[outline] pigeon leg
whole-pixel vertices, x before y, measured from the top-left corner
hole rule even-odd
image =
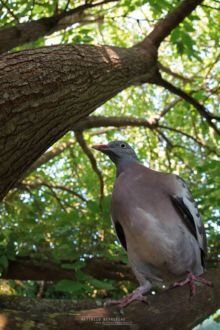
[[[199,276],[197,276],[189,272],[186,279],[182,281],[178,281],[174,283],[171,287],[172,288],[183,286],[187,284],[189,284],[190,290],[190,296],[194,296],[196,292],[196,284],[194,283],[198,282],[202,283],[204,285],[208,286],[213,287],[213,284],[209,281]]]
[[[117,305],[122,308],[125,307],[134,301],[141,301],[148,304],[149,303],[146,296],[145,298],[143,295],[143,294],[147,292],[149,289],[149,284],[147,284],[139,287],[131,293],[129,295],[125,296],[118,300],[108,300],[106,303],[106,305]]]

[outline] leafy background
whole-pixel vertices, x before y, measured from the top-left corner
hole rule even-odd
[[[134,287],[134,283],[116,282],[112,280],[98,280],[83,273],[85,258],[102,257],[108,260],[119,260],[126,263],[127,258],[118,241],[112,227],[109,212],[109,206],[115,173],[114,165],[103,155],[93,151],[100,172],[104,179],[104,199],[100,194],[100,178],[94,170],[88,157],[82,149],[74,132],[70,132],[47,151],[49,152],[71,141],[64,151],[51,159],[24,178],[20,186],[10,192],[0,207],[1,240],[0,247],[0,270],[7,268],[8,262],[19,256],[27,256],[45,261],[52,261],[67,269],[75,268],[77,275],[77,281],[63,280],[56,283],[48,283],[44,293],[44,297],[58,297],[83,299],[90,297],[97,299],[122,296]],[[93,144],[119,139],[127,140],[135,149],[141,161],[146,165],[156,170],[176,173],[186,180],[196,200],[205,223],[209,245],[209,259],[215,260],[219,258],[220,244],[219,235],[220,231],[219,206],[220,185],[218,137],[193,107],[164,89],[153,85],[128,88],[96,110],[95,115],[120,117],[129,116],[150,120],[158,117],[163,109],[171,103],[176,102],[160,120],[161,129],[151,129],[144,127],[101,127],[85,130],[83,136],[89,149]],[[163,77],[192,95],[212,113],[217,113],[219,106],[219,86],[220,70],[219,35],[220,15],[219,0],[205,2],[177,28],[171,34],[162,44],[159,51],[159,62],[169,70],[162,70]],[[89,17],[97,19],[94,23],[75,24],[34,42],[17,47],[13,51],[46,45],[66,43],[81,44],[107,44],[122,47],[128,47],[142,40],[149,32],[158,20],[177,5],[179,1],[165,1],[145,0],[125,1],[106,4],[87,11]],[[0,14],[0,27],[3,28],[43,17],[48,17],[60,12],[67,6],[65,1],[17,1],[4,1]],[[0,281],[1,292],[29,296],[36,296],[40,283],[32,281]],[[81,5],[81,1],[68,1],[68,10]]]

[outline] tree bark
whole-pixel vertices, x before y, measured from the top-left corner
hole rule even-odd
[[[75,271],[62,268],[62,264],[55,264],[49,261],[36,260],[26,257],[20,257],[14,261],[10,261],[7,270],[2,273],[1,278],[4,279],[30,280],[41,281],[58,281],[64,279],[75,280]],[[92,276],[98,279],[102,279],[127,280],[137,282],[129,266],[117,261],[109,261],[102,258],[94,258],[88,259],[85,263],[85,267],[81,270],[88,275]],[[66,261],[65,263],[70,263]]]
[[[121,312],[117,307],[108,307],[83,310],[79,311],[76,307],[76,302],[69,302],[65,304],[63,301],[55,301],[51,300],[51,305],[48,301],[40,300],[31,301],[33,305],[33,310],[30,305],[30,298],[25,304],[25,298],[7,297],[0,297],[1,312],[0,313],[0,324],[4,330],[12,330],[23,329],[25,325],[32,329],[61,329],[69,330],[86,329],[116,329],[116,325],[120,325],[120,329],[155,330],[153,329],[168,330],[190,330],[205,319],[219,308],[220,304],[220,287],[219,283],[220,273],[220,267],[209,270],[205,277],[214,283],[214,288],[206,287],[197,287],[197,293],[193,298],[189,299],[189,290],[187,286],[171,290],[167,290],[153,296],[149,295],[149,305],[138,302],[130,305]],[[19,300],[24,302],[19,304]]]
[[[0,60],[0,79],[1,83],[0,100],[1,111],[0,116],[1,127],[0,136],[0,157],[1,161],[0,172],[0,201],[18,180],[35,160],[50,146],[68,131],[76,122],[85,117],[99,106],[122,90],[133,84],[137,83],[140,79],[150,80],[157,70],[156,49],[150,46],[148,52],[140,47],[126,49],[104,46],[92,46],[88,45],[80,46],[66,45],[40,48],[2,56]]]

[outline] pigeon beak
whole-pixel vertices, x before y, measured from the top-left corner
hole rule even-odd
[[[96,145],[93,145],[92,148],[102,152],[104,153],[109,150],[109,146],[106,144],[100,144]]]

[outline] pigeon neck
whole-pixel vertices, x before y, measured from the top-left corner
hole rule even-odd
[[[119,160],[115,163],[116,167],[116,177],[118,177],[127,167],[133,163],[139,163],[138,159],[132,158],[128,158],[130,159],[121,159]]]

